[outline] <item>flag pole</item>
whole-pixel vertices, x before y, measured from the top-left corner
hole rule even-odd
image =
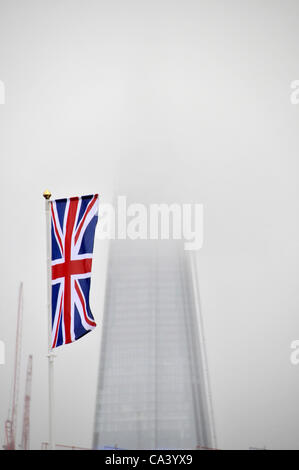
[[[51,302],[51,252],[50,231],[51,227],[50,222],[50,204],[51,192],[47,189],[43,194],[45,201],[46,230],[47,256],[47,299],[48,321],[48,355],[49,391],[49,449],[53,451],[55,447],[54,440],[54,370],[54,355],[52,347],[52,343],[51,339],[52,335]]]

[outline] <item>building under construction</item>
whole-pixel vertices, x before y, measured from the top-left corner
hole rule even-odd
[[[204,344],[196,268],[192,253],[184,251],[182,243],[173,241],[126,241],[111,242],[108,269],[96,409],[93,447],[99,449],[115,447],[126,449],[179,449],[212,448],[216,447]]]

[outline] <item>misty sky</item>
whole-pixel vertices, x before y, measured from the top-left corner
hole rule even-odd
[[[24,281],[23,348],[19,419],[21,425],[27,355],[33,354],[31,445],[37,449],[47,438],[47,341],[45,225],[43,191],[48,187],[55,198],[99,192],[102,202],[110,202],[117,192],[128,194],[138,202],[195,202],[204,204],[204,244],[198,255],[200,287],[216,427],[219,448],[247,448],[251,446],[274,448],[298,448],[299,424],[299,368],[290,364],[290,343],[299,337],[299,250],[298,195],[299,106],[290,104],[291,82],[299,77],[299,3],[291,0],[217,0],[138,0],[0,0],[0,78],[6,85],[6,104],[0,106],[1,209],[2,219],[0,237],[2,249],[1,279],[0,339],[6,342],[6,365],[0,365],[0,437],[2,445],[11,389],[19,281]],[[96,239],[93,271],[91,305],[99,327],[83,339],[58,351],[55,367],[56,407],[56,443],[91,446],[107,260],[107,243]]]

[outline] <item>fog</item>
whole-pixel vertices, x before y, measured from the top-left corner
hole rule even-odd
[[[133,202],[202,203],[204,208],[204,243],[197,255],[203,316],[218,444],[218,448],[298,448],[299,418],[297,399],[299,392],[299,368],[290,364],[290,343],[299,337],[299,256],[298,189],[299,107],[290,103],[291,82],[298,78],[299,5],[297,1],[194,1],[163,1],[0,0],[0,79],[5,85],[5,104],[0,105],[1,208],[2,220],[0,236],[2,249],[1,282],[0,339],[6,344],[6,364],[0,366],[0,441],[4,443],[4,426],[11,394],[19,281],[24,281],[24,312],[18,444],[20,440],[26,362],[29,354],[33,353],[33,371],[31,425],[31,448],[38,448],[48,439],[47,378],[46,246],[43,191],[49,187],[54,198],[100,193],[100,202],[112,202],[117,194],[128,195]],[[108,242],[95,239],[91,304],[98,327],[81,340],[58,350],[55,365],[55,415],[57,443],[90,447],[92,439],[108,248]]]

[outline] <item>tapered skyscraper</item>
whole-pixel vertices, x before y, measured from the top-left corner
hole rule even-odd
[[[196,272],[192,253],[184,251],[182,243],[171,241],[113,241],[110,247],[99,373],[94,434],[94,449],[109,446],[127,449],[191,449],[200,446],[215,447],[215,442],[206,365]]]

